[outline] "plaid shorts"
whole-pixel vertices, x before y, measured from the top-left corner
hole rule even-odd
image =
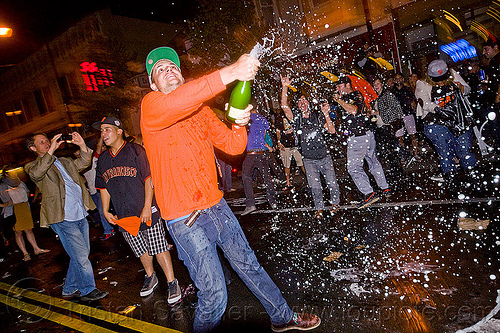
[[[122,234],[134,253],[136,257],[140,257],[147,252],[152,256],[169,250],[169,245],[166,240],[165,233],[162,219],[153,226],[145,230],[139,231],[137,236],[133,236],[128,232],[124,230]]]

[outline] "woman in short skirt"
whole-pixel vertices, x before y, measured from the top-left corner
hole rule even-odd
[[[33,221],[31,211],[28,202],[28,195],[29,191],[26,185],[16,175],[11,172],[8,172],[6,177],[1,181],[7,186],[1,186],[7,193],[11,201],[1,204],[0,207],[4,207],[8,205],[13,205],[14,213],[16,220],[14,227],[16,243],[24,255],[23,260],[28,262],[31,258],[26,248],[23,234],[23,230],[29,243],[32,245],[35,255],[46,253],[51,251],[39,247],[36,241],[33,231]]]

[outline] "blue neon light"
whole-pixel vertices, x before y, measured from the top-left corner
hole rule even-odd
[[[470,45],[466,40],[461,39],[454,42],[444,45],[440,46],[441,51],[442,51],[451,57],[453,62],[456,62],[475,57],[477,57],[477,52],[474,46]]]

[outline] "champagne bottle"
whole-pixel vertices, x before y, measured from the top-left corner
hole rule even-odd
[[[230,96],[228,108],[226,114],[226,118],[230,123],[235,123],[235,119],[239,117],[239,115],[243,113],[250,101],[251,95],[251,81],[239,81],[233,89]]]

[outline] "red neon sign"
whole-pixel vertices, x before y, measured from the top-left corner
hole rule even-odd
[[[80,70],[83,79],[86,86],[86,91],[99,91],[99,86],[109,86],[115,84],[111,70],[98,67],[95,62],[83,62],[80,64],[81,68]]]

